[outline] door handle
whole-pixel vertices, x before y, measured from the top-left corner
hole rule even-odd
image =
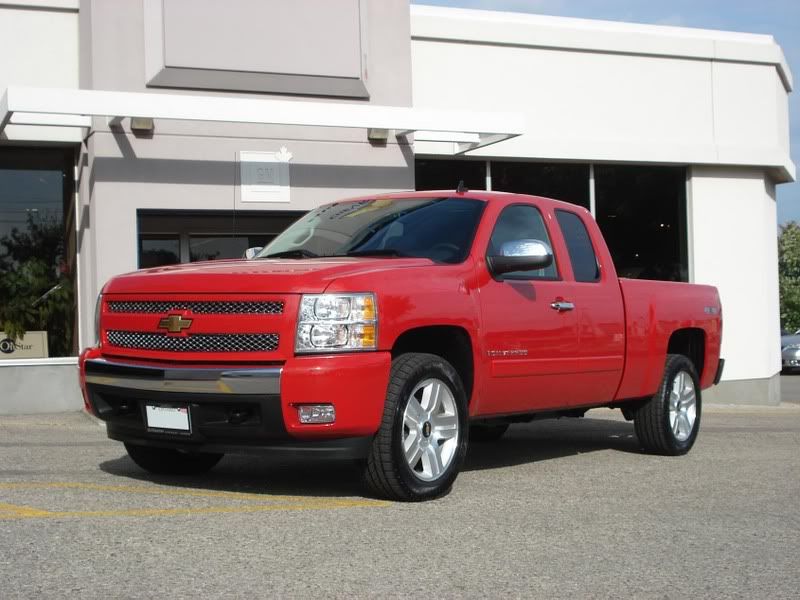
[[[551,308],[559,312],[563,312],[573,310],[575,307],[574,303],[566,301],[555,301],[550,304]]]

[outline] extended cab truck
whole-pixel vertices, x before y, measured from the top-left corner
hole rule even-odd
[[[642,447],[655,453],[675,455],[689,451],[698,436],[702,391],[720,378],[721,306],[715,287],[618,278],[599,229],[586,209],[550,199],[514,194],[457,191],[400,193],[342,201],[317,208],[295,223],[250,260],[222,261],[147,269],[110,279],[97,302],[98,344],[82,353],[79,364],[86,409],[106,422],[109,438],[122,441],[137,465],[156,473],[196,473],[212,468],[225,453],[288,450],[360,458],[367,485],[379,496],[407,500],[425,499],[448,491],[461,467],[469,440],[498,438],[511,423],[541,416],[579,416],[594,406],[618,407],[633,424]]]

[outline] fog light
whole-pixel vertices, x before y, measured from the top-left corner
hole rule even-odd
[[[297,407],[299,419],[302,424],[309,424],[332,423],[335,421],[335,409],[333,405],[329,404],[315,404],[313,405],[301,405]]]

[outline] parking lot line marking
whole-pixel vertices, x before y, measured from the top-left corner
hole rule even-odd
[[[94,491],[102,491],[126,493],[136,493],[175,496],[184,496],[233,499],[239,500],[282,501],[313,502],[317,500],[307,496],[263,494],[259,493],[218,490],[204,490],[180,488],[161,488],[144,486],[109,484],[97,484],[78,482],[1,482],[0,490],[27,489],[84,489]],[[369,502],[386,503],[378,500],[372,500]]]
[[[233,506],[185,507],[157,509],[151,508],[98,510],[94,511],[48,511],[26,506],[0,503],[0,520],[43,518],[137,516],[158,516],[233,513],[248,513],[274,511],[305,510],[320,510],[342,508],[383,507],[391,504],[385,501],[364,499],[316,498],[211,490],[175,489],[167,489],[142,486],[97,484],[78,482],[2,482],[0,486],[0,490],[73,489],[129,494],[149,494],[178,497],[199,497],[234,500],[259,501],[255,503]]]
[[[187,515],[252,513],[278,511],[324,510],[342,508],[375,507],[376,503],[369,501],[327,501],[320,503],[294,504],[279,504],[201,507],[195,508],[143,509],[129,509],[86,511],[43,511],[27,507],[16,507],[18,510],[13,513],[7,513],[0,510],[0,521],[9,520],[52,518],[125,517],[168,516]]]
[[[49,511],[46,511],[26,506],[17,505],[4,503],[0,503],[0,520],[11,518],[19,518],[42,517],[50,515]]]

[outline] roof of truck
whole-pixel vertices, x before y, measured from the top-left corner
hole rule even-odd
[[[535,200],[539,202],[551,203],[557,206],[561,205],[565,208],[588,210],[580,205],[548,197],[499,191],[475,190],[459,191],[455,189],[448,190],[437,190],[403,191],[370,195],[344,199],[341,201],[355,201],[373,199],[397,199],[441,197],[464,198],[469,198],[487,201],[494,203],[511,204],[515,202]]]

